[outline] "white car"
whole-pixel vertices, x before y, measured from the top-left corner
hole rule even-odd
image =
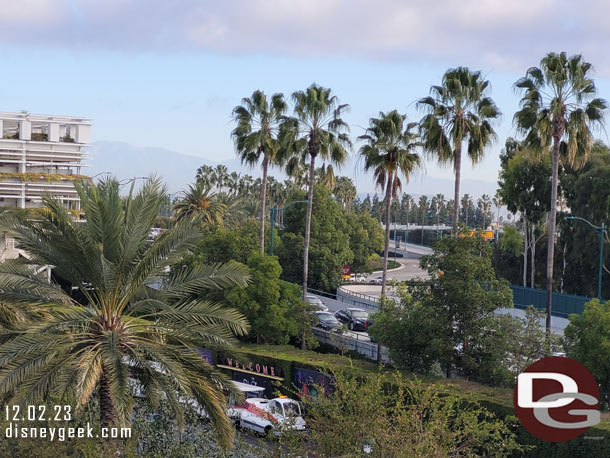
[[[313,295],[306,295],[305,301],[314,308],[316,312],[319,311],[328,312],[328,308],[317,296]]]
[[[370,279],[369,281],[374,284],[381,285],[382,283],[382,278],[380,275],[379,277],[375,277]]]
[[[300,404],[296,401],[285,396],[281,396],[278,398],[271,399],[257,398],[247,398],[241,405],[234,405],[229,408],[227,412],[228,415],[238,427],[251,430],[261,434],[269,434],[280,435],[282,431],[291,430],[304,431],[307,425],[302,417]]]

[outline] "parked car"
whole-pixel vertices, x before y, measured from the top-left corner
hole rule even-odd
[[[340,330],[342,327],[342,325],[332,313],[320,311],[316,313],[318,322],[315,326],[325,330],[334,331]]]
[[[335,313],[335,317],[341,322],[347,324],[349,329],[353,331],[355,330],[366,331],[372,322],[369,318],[369,313],[362,309],[358,308],[345,308]]]
[[[311,295],[307,295],[305,301],[315,309],[314,311],[321,311],[328,312],[328,308],[317,296]]]
[[[364,283],[366,280],[366,275],[362,273],[357,273],[356,276],[355,281],[359,283]]]
[[[378,277],[371,278],[369,281],[374,284],[382,285],[382,276],[378,276]]]

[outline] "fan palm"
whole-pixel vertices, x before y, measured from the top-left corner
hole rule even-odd
[[[483,229],[484,231],[487,227],[486,222],[486,218],[487,214],[491,211],[491,206],[492,202],[490,196],[486,194],[484,194],[479,198],[478,202],[483,214]]]
[[[153,241],[148,240],[151,227],[166,194],[158,180],[150,180],[136,193],[121,199],[117,180],[105,180],[97,185],[86,183],[75,184],[87,222],[76,222],[59,201],[47,196],[42,199],[49,212],[37,220],[3,219],[3,227],[12,233],[21,249],[29,253],[30,258],[0,263],[0,302],[21,311],[27,318],[8,326],[0,325],[0,335],[6,340],[0,348],[0,397],[12,396],[11,403],[35,404],[51,394],[75,399],[76,408],[81,408],[95,393],[99,398],[100,419],[103,425],[124,425],[130,423],[136,390],[154,406],[164,397],[168,402],[181,429],[184,421],[181,399],[193,399],[206,409],[224,447],[230,446],[234,429],[223,411],[225,400],[222,390],[233,391],[229,380],[205,362],[198,354],[198,348],[228,346],[235,335],[245,335],[250,327],[239,312],[199,298],[204,290],[247,285],[248,273],[239,265],[184,267],[173,272],[169,269],[200,236],[198,225],[185,218]],[[66,289],[35,274],[34,265],[52,265],[55,276]],[[43,313],[43,320],[34,316]]]
[[[234,120],[238,123],[232,134],[236,151],[242,162],[253,166],[262,159],[262,182],[260,192],[260,252],[264,254],[265,209],[267,186],[267,179],[268,167],[275,163],[279,145],[277,138],[279,130],[279,124],[286,110],[287,106],[282,94],[273,94],[269,103],[264,92],[257,90],[248,98],[244,98],[241,105],[234,108],[233,113]]]
[[[385,294],[386,287],[390,229],[390,211],[391,201],[402,187],[399,173],[403,174],[407,183],[411,175],[421,164],[420,156],[414,151],[421,146],[418,135],[414,130],[418,123],[406,123],[406,116],[394,110],[387,113],[380,112],[379,118],[371,118],[369,127],[364,135],[358,137],[366,143],[360,148],[360,156],[364,163],[364,171],[372,170],[378,187],[385,188],[385,241],[381,296]]]
[[[317,177],[317,183],[322,185],[329,189],[331,192],[334,190],[336,183],[336,179],[332,165],[330,163],[327,167],[324,163],[320,168],[316,169],[315,173]]]
[[[174,210],[177,220],[196,216],[203,224],[211,226],[216,225],[221,225],[226,212],[226,206],[215,198],[216,196],[208,185],[203,181],[199,181],[193,185],[189,185],[188,191],[182,191],[183,197],[174,204]]]
[[[426,224],[427,219],[426,217],[429,204],[427,196],[423,195],[422,195],[419,200],[419,207],[421,214],[421,226],[422,224],[421,233],[421,245],[423,245],[424,239],[424,227]]]
[[[351,210],[352,204],[356,198],[357,194],[357,191],[352,180],[349,178],[344,176],[340,176],[336,178],[336,183],[333,192],[335,196],[341,203],[344,210]]]
[[[467,140],[467,153],[474,165],[483,159],[485,148],[495,140],[496,134],[490,123],[501,116],[500,111],[492,99],[486,95],[490,87],[489,81],[484,80],[480,72],[463,67],[447,70],[443,76],[441,86],[431,86],[431,95],[420,100],[417,106],[429,112],[420,122],[421,132],[425,149],[436,157],[442,163],[452,163],[455,175],[453,220],[453,231],[456,232],[459,218],[460,187],[462,152],[463,143]]]
[[[472,199],[468,194],[464,194],[460,202],[462,207],[464,210],[464,223],[467,228],[468,226],[469,212],[472,205],[473,204]]]
[[[558,168],[562,159],[574,168],[584,165],[594,144],[591,128],[603,125],[605,113],[608,107],[607,101],[596,97],[596,87],[591,75],[591,64],[584,61],[581,55],[569,56],[563,53],[548,53],[540,62],[540,67],[533,67],[527,70],[526,75],[515,83],[515,88],[524,94],[520,102],[520,110],[514,115],[514,122],[521,133],[525,135],[525,144],[540,154],[552,154],[552,178],[548,233],[546,284],[546,304],[547,308],[546,329],[550,333],[552,305],[553,271],[557,202]]]
[[[308,274],[308,262],[313,195],[315,167],[315,159],[319,156],[325,161],[339,165],[343,164],[346,160],[351,143],[348,135],[349,127],[341,117],[349,106],[345,104],[339,104],[337,97],[331,94],[331,90],[314,84],[303,91],[298,91],[292,94],[294,105],[294,116],[286,118],[281,125],[282,159],[290,168],[290,162],[306,163],[309,158],[308,192],[308,199],[304,240],[303,300],[307,294]]]

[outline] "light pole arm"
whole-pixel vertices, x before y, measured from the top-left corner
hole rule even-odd
[[[596,226],[587,220],[583,218],[575,216],[569,216],[565,219],[572,220],[579,220],[584,222],[597,231],[601,231],[606,229],[605,225],[600,226]]]

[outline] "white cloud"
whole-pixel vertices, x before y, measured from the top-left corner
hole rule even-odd
[[[610,8],[605,0],[584,0],[577,3],[567,0],[232,0],[220,2],[211,0],[154,1],[142,0],[0,0],[0,39],[5,44],[70,47],[92,47],[131,51],[169,51],[196,50],[235,54],[258,54],[318,57],[350,57],[402,61],[408,59],[426,57],[468,63],[474,60],[481,67],[522,71],[526,67],[536,63],[543,54],[552,50],[566,50],[572,53],[581,52],[602,71],[610,74],[606,45],[610,36],[606,18]]]

